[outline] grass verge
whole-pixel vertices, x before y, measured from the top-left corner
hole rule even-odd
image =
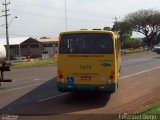
[[[155,103],[154,103],[141,109],[137,111],[132,114],[125,116],[126,117],[122,120],[160,120],[160,101]]]
[[[44,60],[39,59],[35,59],[30,61],[12,61],[12,68],[23,68],[38,67],[43,66],[56,65],[57,61],[57,60],[56,56],[55,58],[43,59]],[[133,50],[127,49],[126,48],[125,53],[124,55],[128,55],[141,53],[145,52],[141,49],[137,49]]]
[[[137,49],[133,50],[127,49],[125,51],[126,56],[128,54],[132,54],[146,52],[142,49]]]
[[[141,109],[136,112],[136,113],[141,114],[160,114],[160,101],[157,102],[152,104]]]
[[[41,59],[43,60],[39,59],[36,59],[28,61],[12,61],[12,68],[24,68],[37,67],[44,66],[55,65],[57,62],[57,58],[51,58],[47,59]]]

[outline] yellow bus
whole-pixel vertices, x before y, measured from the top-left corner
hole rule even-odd
[[[58,90],[63,92],[68,91],[103,91],[114,92],[118,86],[118,79],[120,70],[121,58],[121,47],[118,34],[111,31],[99,30],[81,30],[77,31],[72,31],[64,32],[60,33],[59,40],[59,44],[58,65]]]

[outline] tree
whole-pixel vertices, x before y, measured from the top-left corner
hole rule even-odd
[[[132,46],[133,41],[132,40],[130,36],[131,35],[125,35],[124,37],[123,44],[123,48],[131,48]]]
[[[130,27],[130,23],[129,25],[128,22],[120,21],[119,22],[115,22],[112,29],[114,31],[121,32],[127,34],[132,34],[132,32],[130,31],[132,31]]]
[[[103,30],[108,30],[110,31],[113,30],[109,27],[104,27]]]
[[[141,33],[144,35],[145,35],[147,43],[149,47],[152,47],[154,42],[155,41],[157,36],[160,31],[160,12],[156,10],[152,10],[151,9],[147,10],[140,10],[136,12],[130,13],[125,17],[124,22],[128,23],[129,26],[133,31]]]
[[[113,26],[112,30],[118,32],[120,34],[120,38],[122,45],[122,49],[123,47],[126,48],[131,47],[131,42],[132,30],[130,28],[129,24],[126,22],[115,22]]]
[[[143,45],[143,43],[142,39],[136,38],[132,38],[132,46],[131,44],[132,48],[136,49]]]
[[[156,39],[155,43],[156,44],[160,43],[160,32],[157,37],[157,41]]]

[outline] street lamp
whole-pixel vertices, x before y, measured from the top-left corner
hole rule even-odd
[[[9,23],[8,27],[9,27],[14,19],[19,18],[16,16],[12,18]],[[0,25],[0,27],[5,27],[6,25],[7,24],[4,24]]]
[[[10,26],[13,20],[19,18],[16,16],[12,18],[9,23],[8,28]]]

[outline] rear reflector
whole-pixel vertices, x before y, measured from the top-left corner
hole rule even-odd
[[[113,80],[114,78],[114,76],[112,75],[110,75],[110,79]]]
[[[59,78],[62,79],[63,79],[63,75],[59,75]]]

